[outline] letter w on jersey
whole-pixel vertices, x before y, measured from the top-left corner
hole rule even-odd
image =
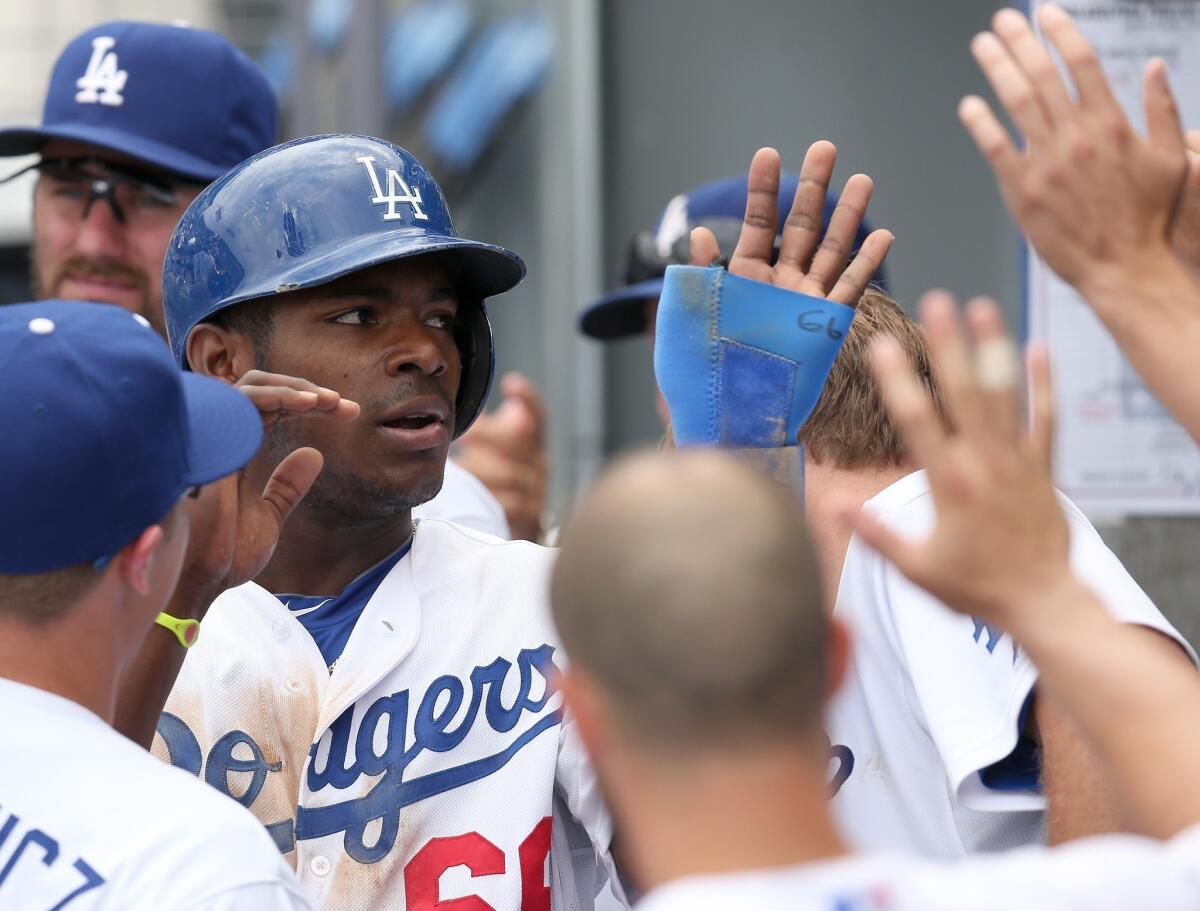
[[[112,49],[115,44],[115,39],[108,36],[97,36],[92,43],[92,53],[85,74],[76,81],[77,90],[75,97],[76,102],[84,104],[93,104],[98,103],[110,106],[122,106],[124,99],[121,93],[127,81],[128,73],[119,69],[116,53]]]
[[[360,863],[377,863],[390,852],[398,835],[400,812],[404,807],[487,777],[500,769],[537,736],[561,722],[561,709],[543,713],[554,693],[553,646],[521,649],[516,662],[519,679],[509,702],[503,691],[514,663],[501,658],[471,671],[468,686],[458,676],[444,675],[432,682],[413,711],[408,689],[378,699],[362,710],[343,713],[311,751],[307,774],[307,790],[315,796],[328,787],[343,791],[361,787],[360,778],[381,776],[366,795],[330,805],[297,807],[295,838],[300,841],[343,832],[346,854]],[[405,777],[405,771],[423,753],[446,754],[455,750],[462,760],[416,777]],[[373,844],[366,844],[366,830],[375,819],[382,823]],[[535,719],[514,737],[508,736],[530,715]],[[503,737],[494,743],[485,729]],[[482,718],[487,728],[475,723]]]
[[[384,221],[403,219],[403,214],[395,208],[400,204],[406,204],[411,207],[414,220],[427,220],[428,216],[422,209],[422,198],[419,188],[413,190],[397,169],[386,169],[387,192],[386,196],[374,166],[374,156],[360,156],[355,159],[364,165],[369,176],[374,193],[370,201],[375,204],[383,204],[387,207],[383,216]]]

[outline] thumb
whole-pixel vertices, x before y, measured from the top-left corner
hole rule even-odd
[[[296,507],[311,488],[323,467],[323,456],[315,448],[303,447],[292,452],[275,468],[262,493],[262,499],[274,513],[277,525],[280,529]]]
[[[720,250],[714,234],[709,228],[698,227],[692,230],[690,237],[690,264],[694,266],[709,266],[720,258]]]

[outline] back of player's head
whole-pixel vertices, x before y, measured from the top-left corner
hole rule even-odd
[[[694,750],[743,751],[780,742],[808,740],[819,723],[827,689],[826,642],[828,631],[815,559],[798,499],[716,451],[677,451],[632,457],[609,471],[583,500],[567,527],[552,582],[552,609],[570,661],[600,688],[623,730],[641,745]]]
[[[901,436],[884,406],[870,368],[870,348],[875,339],[886,335],[896,339],[905,353],[913,369],[931,394],[939,412],[944,414],[941,393],[931,369],[924,330],[905,314],[897,303],[880,291],[869,288],[861,297],[850,329],[834,363],[817,404],[800,431],[800,441],[805,445],[808,455],[818,463],[844,469],[874,468],[883,469],[903,466],[909,461]]]
[[[249,400],[229,386],[208,378],[181,374],[161,339],[144,319],[115,306],[54,300],[0,307],[0,423],[7,437],[0,459],[0,613],[20,612],[28,620],[48,620],[87,589],[112,558],[150,527],[165,522],[188,490],[215,480],[240,468],[256,453],[262,438],[261,418]]]

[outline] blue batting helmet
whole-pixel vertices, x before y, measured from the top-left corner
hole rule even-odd
[[[404,149],[374,137],[342,134],[307,137],[277,146],[246,160],[205,189],[186,210],[171,239],[164,264],[163,302],[170,345],[181,366],[187,369],[186,342],[193,327],[232,305],[331,282],[339,277],[377,264],[428,253],[443,253],[456,260],[455,277],[461,300],[457,339],[462,355],[462,374],[456,406],[455,437],[465,431],[482,410],[494,370],[493,339],[483,300],[513,287],[524,277],[525,265],[516,254],[501,247],[457,237],[440,187],[420,162]]]

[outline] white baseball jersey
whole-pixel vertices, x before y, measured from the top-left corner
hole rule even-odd
[[[249,813],[188,776],[163,765],[81,705],[45,691],[0,678],[0,703],[3,707],[0,749],[0,908],[4,911],[279,911],[302,911],[309,908],[293,875],[261,827]]]
[[[252,809],[293,864],[307,894],[318,907],[348,911],[389,908],[423,911],[463,898],[462,909],[534,910],[586,908],[606,879],[611,826],[590,769],[553,684],[561,653],[546,604],[552,551],[524,542],[506,542],[442,521],[424,520],[417,529],[410,552],[391,569],[366,604],[331,672],[307,630],[274,596],[252,582],[224,594],[212,605],[160,722],[154,750]]]
[[[457,464],[452,458],[446,462],[443,486],[438,494],[431,500],[413,509],[413,518],[418,519],[440,519],[450,521],[504,539],[511,539],[511,531],[503,507],[496,498],[477,477]]]
[[[927,593],[908,582],[897,569],[856,538],[849,543],[834,612],[851,626],[854,643],[852,671],[828,710],[827,729],[831,743],[830,773],[835,813],[842,831],[861,849],[914,851],[926,857],[951,859],[979,851],[1002,850],[1045,841],[1045,807],[1033,745],[1020,736],[1038,672],[1008,634],[952,612]],[[1120,620],[1152,627],[1180,643],[1195,662],[1197,656],[1145,595],[1079,510],[1064,497],[1061,501],[1070,526],[1072,566]],[[931,532],[935,517],[925,472],[915,472],[892,484],[866,504],[891,528],[909,537],[920,538]]]
[[[1133,836],[1117,835],[1086,839],[1056,849],[1028,848],[997,856],[978,856],[956,862],[934,861],[899,855],[863,855],[793,867],[678,880],[648,894],[636,911],[727,911],[732,908],[798,911],[1130,911],[1137,908],[1158,911],[1193,911],[1200,906],[1200,828],[1192,828],[1166,844]]]

